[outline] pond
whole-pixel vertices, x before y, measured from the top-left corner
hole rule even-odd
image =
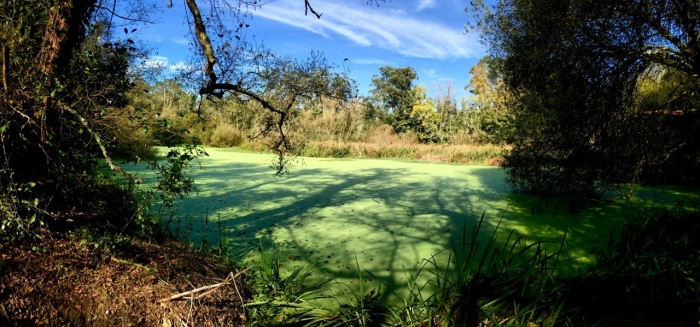
[[[565,200],[514,193],[504,181],[504,172],[497,167],[388,160],[299,158],[289,169],[289,175],[273,176],[274,170],[270,168],[272,155],[242,152],[229,149],[207,149],[209,156],[200,160],[204,170],[191,171],[199,192],[177,202],[176,221],[170,226],[193,224],[189,239],[196,244],[201,243],[205,235],[209,246],[215,246],[224,232],[234,260],[247,267],[258,259],[258,250],[261,239],[265,248],[280,251],[282,271],[314,262],[320,270],[316,273],[349,285],[359,284],[357,266],[374,274],[373,278],[364,272],[365,289],[388,288],[400,295],[406,286],[406,272],[415,272],[422,260],[442,252],[438,261],[448,261],[445,249],[462,242],[465,228],[469,235],[483,213],[484,220],[480,236],[485,242],[499,223],[498,240],[504,240],[513,229],[531,241],[541,239],[555,248],[559,246],[565,233],[566,269],[584,268],[592,263],[591,250],[606,247],[609,234],[618,231],[629,208],[624,200],[604,200],[575,214],[571,213]],[[639,205],[657,198],[669,204],[686,194],[673,188],[639,189],[633,203]],[[143,166],[125,165],[126,169],[134,172],[145,171]]]

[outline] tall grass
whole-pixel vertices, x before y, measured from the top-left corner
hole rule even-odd
[[[315,284],[311,289],[323,289],[322,293],[332,294],[331,300],[322,302],[316,301],[324,298],[305,299],[309,294],[276,302],[269,300],[265,304],[274,303],[286,308],[295,308],[296,322],[303,322],[308,326],[474,326],[489,322],[498,325],[505,323],[513,325],[531,321],[560,322],[564,316],[576,313],[562,305],[565,300],[555,272],[561,251],[548,252],[541,242],[526,243],[524,238],[512,232],[502,247],[497,247],[497,227],[485,245],[478,241],[478,237],[484,216],[468,236],[465,226],[463,243],[453,246],[448,262],[456,262],[445,267],[436,255],[423,261],[417,273],[407,273],[409,294],[400,307],[379,300],[380,289],[368,290],[364,282],[362,270],[357,262],[358,290],[338,282]],[[260,273],[257,283],[264,285],[256,288],[264,293],[262,299],[280,298],[279,284],[297,285],[305,280],[305,275],[297,269],[285,277],[279,276],[278,262],[263,250],[257,269]],[[427,282],[418,284],[418,275],[432,274]],[[283,318],[270,319],[276,321],[287,319],[288,311],[278,309]],[[427,289],[435,290],[431,295]],[[297,290],[288,294],[299,294]],[[295,278],[298,282],[289,282]]]
[[[451,163],[470,164],[499,165],[504,152],[509,148],[507,146],[487,144],[454,145],[440,144],[400,143],[339,142],[329,142],[314,141],[306,143],[299,149],[297,154],[301,156],[324,158],[339,158],[404,159]],[[240,145],[241,149],[258,152],[268,151],[264,144],[248,142]]]
[[[437,162],[468,164],[500,165],[503,155],[511,146],[476,142],[462,138],[452,138],[449,143],[433,144],[419,143],[417,137],[411,132],[396,134],[389,125],[380,125],[366,132],[363,137],[353,139],[319,138],[319,136],[298,135],[293,133],[292,137],[298,145],[293,154],[301,156],[325,158],[361,158],[384,159],[388,158],[418,160]],[[213,134],[204,136],[209,146],[222,147],[237,147],[244,150],[256,152],[265,152],[270,150],[269,141],[263,137],[255,139],[248,139],[241,137],[242,133],[227,125],[217,126]]]
[[[454,244],[446,266],[435,256],[423,261],[418,272],[414,274],[408,274],[408,287],[410,294],[404,301],[404,306],[392,310],[391,324],[398,326],[456,326],[517,325],[526,326],[531,322],[548,325],[562,322],[565,318],[576,314],[576,310],[572,310],[563,306],[566,299],[556,269],[564,245],[565,235],[558,249],[549,249],[540,241],[529,243],[513,230],[501,246],[497,236],[498,226],[492,233],[487,242],[483,243],[478,240],[484,216],[480,220],[469,236],[465,227],[462,244]],[[416,282],[419,274],[431,274],[429,281],[421,285]],[[425,295],[426,288],[435,290],[433,294]]]

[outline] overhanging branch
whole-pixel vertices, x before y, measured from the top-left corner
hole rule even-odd
[[[305,15],[308,15],[308,11],[311,11],[319,20],[323,14],[319,14],[314,10],[309,1],[310,0],[305,0]]]
[[[138,184],[140,184],[143,180],[135,177],[122,169],[122,168],[115,164],[109,155],[99,135],[92,130],[86,119],[81,116],[78,112],[68,106],[63,104],[59,102],[57,104],[59,108],[68,112],[72,114],[77,118],[90,134],[95,141],[98,145],[103,155],[111,170],[117,171],[121,174],[126,178],[131,180]]]

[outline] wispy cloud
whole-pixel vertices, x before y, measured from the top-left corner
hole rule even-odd
[[[374,46],[412,57],[440,59],[478,57],[483,52],[477,39],[473,36],[464,34],[461,26],[449,27],[439,23],[427,21],[418,17],[412,17],[389,11],[383,11],[371,10],[366,7],[354,7],[350,5],[324,2],[319,4],[315,9],[323,14],[321,19],[311,16],[301,16],[297,0],[280,0],[269,4],[256,11],[254,15],[306,30],[327,38],[341,37],[361,46]],[[432,0],[423,0],[420,5],[430,5]]]
[[[190,41],[190,39],[183,37],[178,37],[176,38],[174,37],[170,39],[172,42],[179,45],[188,46]]]
[[[417,7],[417,10],[421,10],[432,7],[434,6],[436,1],[434,0],[420,0],[420,1]]]
[[[394,63],[385,60],[379,59],[364,58],[361,58],[357,59],[353,59],[352,62],[356,64],[363,65],[391,65]]]

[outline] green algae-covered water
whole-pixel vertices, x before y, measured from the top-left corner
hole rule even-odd
[[[219,239],[219,231],[224,232],[235,260],[250,266],[258,257],[257,250],[262,239],[265,247],[280,251],[283,271],[307,263],[317,262],[317,275],[324,275],[351,286],[359,283],[355,257],[362,270],[371,271],[375,278],[364,273],[365,289],[378,288],[380,281],[398,294],[406,285],[405,272],[415,272],[422,261],[462,241],[465,225],[469,234],[483,213],[485,217],[481,232],[484,241],[488,240],[495,226],[500,222],[498,238],[504,240],[512,229],[534,241],[540,238],[556,249],[567,232],[565,248],[569,255],[567,265],[571,268],[584,268],[591,263],[591,249],[605,247],[610,232],[616,233],[622,224],[627,206],[623,200],[602,201],[574,215],[570,214],[568,204],[556,199],[544,200],[535,196],[513,193],[505,182],[503,171],[495,167],[386,160],[302,158],[289,167],[289,175],[274,177],[274,170],[270,169],[271,155],[223,149],[206,149],[210,156],[200,159],[204,170],[192,170],[199,191],[178,202],[177,217],[183,226],[190,220],[194,228],[189,238],[196,243],[201,242],[204,234],[203,221],[209,220],[206,234],[208,243],[215,246]],[[672,188],[636,190],[636,205],[658,198],[667,203],[671,203],[687,194]],[[143,166],[125,166],[128,170],[139,171]],[[444,255],[437,260],[448,261]]]

